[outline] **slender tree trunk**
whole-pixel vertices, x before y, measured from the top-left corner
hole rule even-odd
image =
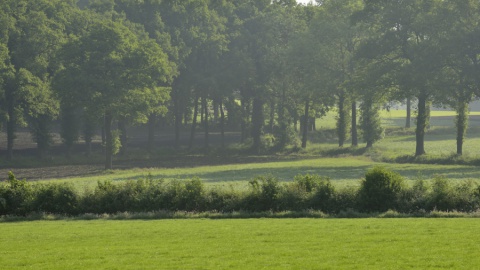
[[[353,147],[357,147],[358,145],[358,137],[357,118],[357,105],[356,101],[352,101],[351,109],[352,107],[351,114],[352,114],[351,121],[351,127],[352,145]]]
[[[302,148],[304,148],[305,149],[307,145],[308,129],[309,111],[310,100],[309,102],[308,98],[305,103],[304,118],[304,122],[302,126]]]
[[[343,147],[347,136],[347,119],[345,107],[345,95],[342,91],[339,96],[338,103],[338,114],[337,127],[338,143],[339,147]]]
[[[456,125],[457,129],[457,155],[462,155],[463,153],[463,144],[468,124],[468,103],[460,101],[459,100],[457,107]]]
[[[221,100],[219,104],[220,114],[220,119],[221,137],[221,143],[223,149],[225,146],[225,114],[223,106],[223,102]]]
[[[112,169],[113,149],[113,142],[112,125],[113,117],[111,113],[106,111],[104,119],[104,125],[106,141],[105,156],[105,169],[107,170]]]
[[[285,85],[283,85],[282,90],[282,95],[278,110],[278,115],[279,129],[279,134],[280,136],[278,146],[281,150],[282,149],[286,146],[288,138],[287,122],[285,118],[285,110],[286,96],[286,92]]]
[[[13,149],[15,137],[16,127],[16,123],[15,110],[13,102],[11,103],[7,103],[7,107],[8,118],[6,126],[7,132],[7,160],[12,160],[13,156]]]
[[[102,144],[105,145],[106,143],[106,138],[105,123],[105,119],[103,119],[103,123],[101,129],[101,134]]]
[[[182,120],[182,115],[181,111],[179,98],[175,94],[171,97],[173,98],[174,105],[175,125],[175,147],[177,150],[180,146],[180,140]]]
[[[424,139],[428,122],[428,117],[429,119],[427,104],[427,99],[426,95],[422,93],[422,94],[419,95],[418,100],[418,111],[416,131],[416,147],[415,156],[425,155]]]
[[[274,126],[275,108],[275,102],[274,98],[272,98],[270,104],[270,113],[269,118],[270,116],[269,123],[269,132],[273,134],[274,130]]]
[[[242,112],[241,131],[241,143],[244,143],[248,136],[247,127],[247,125],[249,121],[250,108],[249,103],[250,103],[246,98],[242,98],[241,103]]]
[[[219,103],[215,100],[217,99],[213,99],[213,121],[216,125],[218,123],[219,115]]]
[[[406,123],[405,128],[410,128],[411,126],[411,98],[407,98],[406,105]]]
[[[194,107],[193,117],[192,121],[191,130],[189,144],[189,149],[190,149],[194,146],[196,129],[197,123],[199,101],[199,97],[198,96],[195,98]]]
[[[122,119],[118,121],[118,129],[120,132],[120,138],[121,146],[119,154],[121,155],[125,155],[127,153],[128,141],[127,131],[126,124],[126,120],[124,119]]]
[[[252,148],[254,152],[258,153],[261,147],[261,138],[263,131],[264,120],[263,107],[263,101],[260,97],[256,97],[253,99],[252,118],[252,131],[253,143]]]
[[[34,140],[37,144],[37,153],[39,158],[42,159],[46,156],[48,148],[50,147],[52,140],[50,132],[50,128],[51,120],[49,116],[43,114],[38,116],[31,120],[30,125],[31,130],[33,137],[34,135]]]
[[[148,150],[149,152],[153,152],[153,151],[155,147],[155,127],[156,129],[157,116],[154,114],[150,114],[148,118],[148,144],[147,142]]]
[[[84,127],[84,139],[86,147],[86,155],[89,157],[92,151],[92,142],[95,131],[95,125],[96,119],[94,120],[90,115],[86,114],[84,116],[84,122],[85,120]]]
[[[204,111],[204,122],[205,136],[204,147],[207,149],[209,146],[209,119],[207,101],[206,97],[203,97],[202,100],[202,107]]]

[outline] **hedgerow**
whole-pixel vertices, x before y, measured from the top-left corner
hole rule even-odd
[[[215,213],[254,212],[311,211],[320,211],[327,214],[336,214],[354,211],[360,213],[384,212],[389,210],[401,213],[426,213],[440,211],[462,212],[467,213],[480,211],[480,185],[470,181],[453,184],[443,177],[436,177],[428,184],[422,180],[416,181],[411,187],[405,184],[402,176],[384,168],[378,167],[368,170],[360,187],[345,187],[337,190],[328,178],[315,175],[297,175],[292,182],[280,182],[276,177],[269,175],[256,177],[250,181],[248,190],[209,188],[198,178],[170,181],[158,180],[148,177],[139,180],[116,183],[110,181],[98,182],[96,188],[89,191],[79,192],[69,183],[58,183],[38,184],[16,179],[13,173],[9,173],[7,180],[0,184],[0,216],[24,216],[36,213],[58,214],[72,216],[91,214],[139,213],[161,211],[210,212]]]

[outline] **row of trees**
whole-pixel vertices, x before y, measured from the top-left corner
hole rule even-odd
[[[0,107],[7,134],[7,159],[12,158],[16,127],[28,125],[38,146],[39,154],[43,155],[51,142],[50,125],[55,118],[61,119],[61,135],[69,153],[81,134],[89,150],[95,131],[102,126],[105,136],[106,169],[112,167],[112,157],[125,142],[127,125],[143,123],[149,126],[149,150],[153,147],[155,126],[161,117],[175,127],[175,146],[179,147],[181,127],[188,124],[191,129],[190,148],[193,144],[199,116],[205,133],[205,146],[209,144],[210,119],[214,119],[223,134],[227,124],[242,131],[242,140],[252,137],[252,150],[262,149],[262,135],[272,133],[279,149],[286,146],[294,137],[299,121],[303,147],[307,147],[309,119],[321,116],[334,107],[338,111],[337,128],[339,146],[343,146],[350,136],[353,147],[358,145],[358,128],[362,129],[363,139],[369,147],[383,135],[379,117],[380,106],[390,101],[407,101],[407,127],[410,122],[412,102],[417,100],[416,155],[424,154],[424,139],[431,103],[449,105],[457,111],[457,151],[460,155],[467,125],[468,104],[480,91],[480,5],[478,1],[430,0],[363,1],[359,0],[318,0],[316,5],[297,5],[294,0],[146,0],[140,1],[118,0],[37,0],[4,0],[0,6]],[[118,129],[112,128],[113,122],[118,123]]]

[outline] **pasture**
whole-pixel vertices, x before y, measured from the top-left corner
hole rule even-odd
[[[196,219],[192,220],[140,220],[118,221],[101,220],[87,221],[46,221],[7,223],[0,224],[3,239],[0,243],[0,263],[3,269],[476,269],[480,263],[480,259],[477,255],[480,248],[479,219],[372,219],[249,219],[215,220]]]
[[[479,218],[435,219],[414,218],[380,219],[286,219],[191,219],[141,220],[74,220],[1,222],[0,265],[6,269],[276,269],[473,269],[480,265],[480,260],[476,254],[480,247],[478,234]],[[20,179],[23,172],[40,182],[71,182],[78,190],[93,189],[99,181],[125,182],[145,178],[172,180],[198,177],[208,185],[239,189],[245,188],[249,180],[258,175],[270,174],[282,181],[291,181],[295,175],[307,173],[330,177],[335,186],[357,186],[367,170],[377,164],[400,173],[411,183],[417,179],[431,180],[437,174],[455,182],[480,179],[480,171],[477,166],[455,164],[455,137],[452,112],[433,112],[431,126],[426,137],[427,156],[419,163],[395,163],[399,157],[412,154],[414,149],[414,129],[404,129],[403,111],[383,113],[384,123],[387,127],[386,137],[367,152],[362,147],[338,149],[334,138],[327,134],[335,116],[329,115],[323,120],[320,130],[311,134],[308,149],[295,152],[260,156],[228,157],[228,153],[212,153],[204,156],[193,154],[184,157],[189,161],[182,164],[179,156],[167,160],[160,152],[145,161],[149,166],[139,166],[137,149],[125,157],[119,157],[117,161],[127,165],[133,159],[132,165],[111,171],[91,170],[88,164],[67,165],[62,161],[50,168],[26,159],[20,161],[24,168],[4,167],[3,172],[14,169]],[[471,118],[468,136],[465,143],[466,155],[458,158],[458,163],[473,164],[478,160],[480,151],[480,127],[474,114]],[[436,160],[452,162],[448,164],[435,164]],[[54,156],[54,161],[62,158]]]

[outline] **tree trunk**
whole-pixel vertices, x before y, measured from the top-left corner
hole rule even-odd
[[[346,107],[346,99],[345,94],[343,91],[339,94],[338,99],[338,117],[336,125],[337,125],[337,129],[338,143],[339,147],[343,147],[346,139],[347,139],[348,127],[348,117],[347,115],[348,113],[345,107]]]
[[[253,99],[252,118],[252,131],[253,143],[252,148],[255,153],[258,153],[261,147],[261,138],[263,131],[264,120],[263,107],[263,101],[260,97],[256,97]]]
[[[358,145],[358,137],[357,118],[357,105],[356,101],[352,101],[351,109],[352,107],[351,114],[352,114],[351,121],[351,127],[352,145],[353,147],[357,147]]]
[[[150,152],[153,152],[155,147],[155,131],[157,119],[157,116],[154,114],[150,114],[148,118],[148,144],[147,142],[148,149],[146,149]]]
[[[42,159],[46,156],[47,151],[51,144],[52,140],[50,132],[50,124],[51,120],[49,116],[42,114],[31,120],[30,126],[34,140],[37,144],[37,153],[39,158]]]
[[[246,98],[242,98],[241,102],[242,112],[241,131],[241,143],[244,143],[248,136],[247,125],[249,121],[250,108],[249,103],[251,102],[245,99]]]
[[[86,147],[86,155],[89,157],[92,151],[92,142],[95,131],[95,120],[90,115],[86,114],[85,113],[84,119],[85,123],[84,124],[84,139]]]
[[[310,101],[307,99],[305,103],[304,120],[304,122],[302,126],[302,148],[304,148],[305,149],[307,145],[308,127],[309,113],[309,109]]]
[[[411,126],[411,98],[407,98],[406,105],[406,121],[405,128],[410,128]]]
[[[175,142],[174,146],[177,150],[180,146],[180,137],[182,121],[182,115],[180,107],[180,100],[179,102],[178,98],[174,98],[174,105],[175,125]],[[177,96],[175,95],[174,95],[172,96]]]
[[[106,112],[104,118],[104,125],[106,142],[105,155],[105,169],[107,170],[112,169],[113,149],[113,136],[111,128],[112,124],[113,118],[112,114],[110,112]]]
[[[416,131],[416,147],[415,156],[425,155],[424,139],[428,122],[428,117],[429,119],[427,104],[427,99],[426,95],[422,93],[418,98],[418,111]]]
[[[8,102],[7,104],[8,110],[7,108],[8,118],[6,126],[7,132],[7,160],[12,160],[13,156],[13,149],[15,137],[16,125],[15,109],[13,105],[13,101],[12,103]]]
[[[192,149],[193,145],[194,147],[196,128],[197,124],[198,110],[199,97],[197,96],[195,99],[194,106],[194,110],[192,122],[191,129],[189,144],[189,149]]]
[[[223,149],[225,146],[225,114],[223,106],[223,102],[221,100],[219,104],[220,114],[220,120],[221,138],[221,143]]]
[[[127,135],[126,120],[124,119],[122,119],[118,121],[118,129],[120,132],[120,140],[121,146],[119,154],[121,155],[125,155],[127,153],[128,139]]]
[[[219,116],[219,104],[214,98],[213,103],[213,123],[215,123],[215,126],[218,122]]]
[[[286,146],[288,139],[287,120],[286,122],[285,115],[286,91],[285,86],[286,85],[283,85],[282,90],[282,95],[281,100],[279,104],[278,112],[279,132],[279,141],[277,146],[281,149],[282,149]]]
[[[468,103],[460,101],[459,100],[457,107],[456,125],[457,129],[457,155],[462,155],[463,153],[463,144],[468,124]]]
[[[207,100],[204,96],[202,99],[202,107],[204,111],[204,121],[205,137],[204,146],[206,150],[209,146],[209,116],[208,111]]]
[[[270,104],[270,111],[269,128],[269,132],[273,134],[274,130],[274,126],[275,110],[275,102],[274,98],[272,98]]]

